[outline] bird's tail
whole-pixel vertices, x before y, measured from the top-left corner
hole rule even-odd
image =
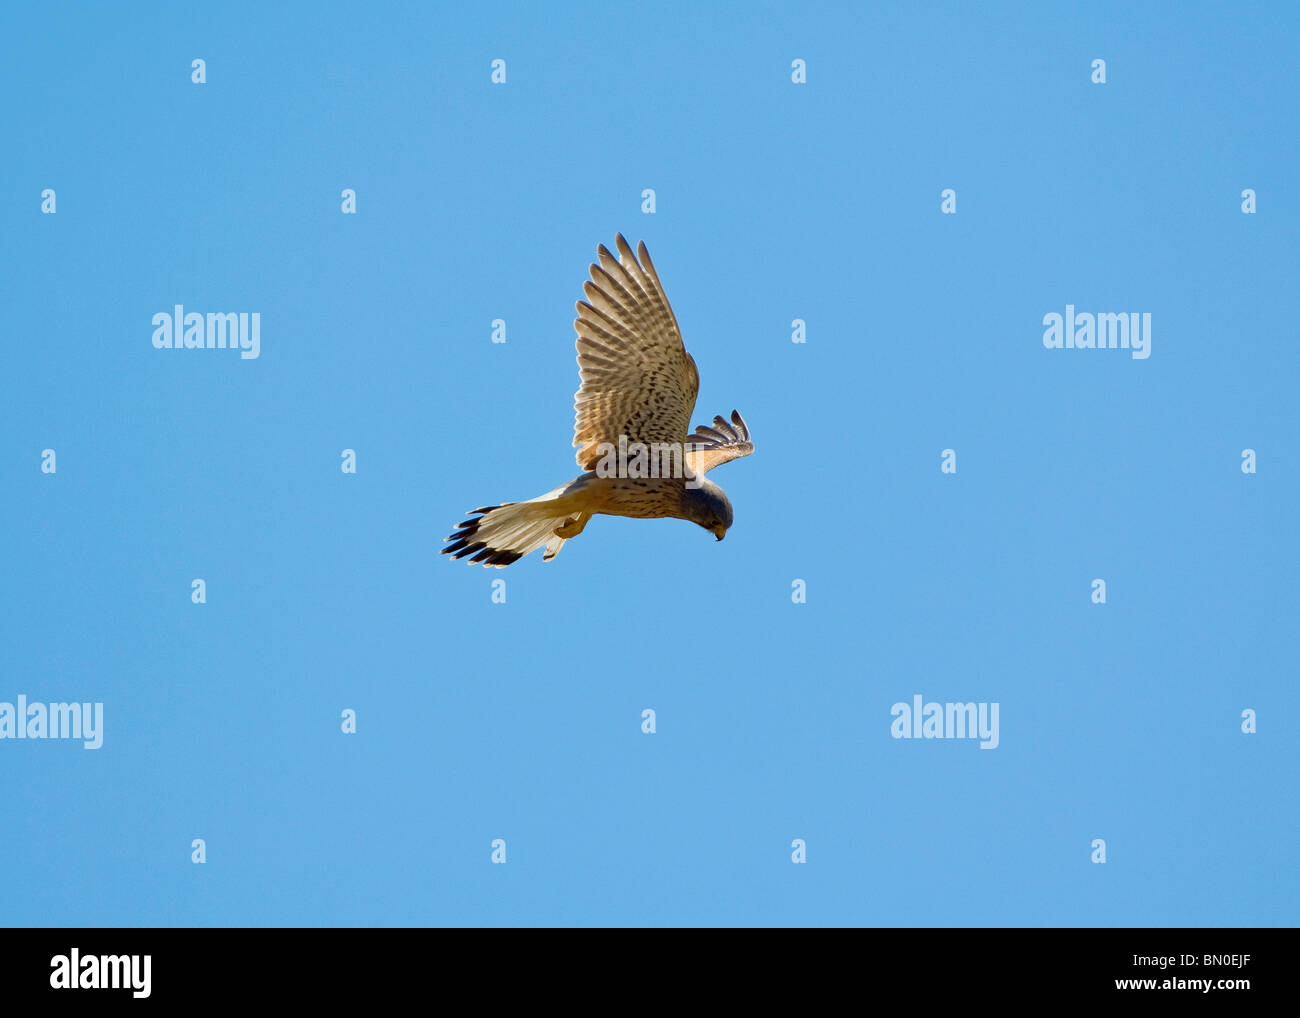
[[[567,496],[575,486],[571,483],[529,501],[484,507],[470,511],[473,518],[458,524],[456,531],[446,539],[447,545],[441,551],[458,559],[470,556],[469,562],[501,568],[544,546],[544,562],[553,559],[568,537],[576,536],[590,516],[576,511]],[[564,537],[555,533],[565,527]]]

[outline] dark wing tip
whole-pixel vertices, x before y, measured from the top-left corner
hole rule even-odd
[[[714,429],[721,433],[727,441],[734,442],[739,440],[739,436],[727,421],[722,416],[715,416],[714,421]]]

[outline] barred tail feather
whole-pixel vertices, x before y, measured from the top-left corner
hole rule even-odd
[[[473,518],[458,524],[456,531],[446,539],[447,545],[440,551],[457,559],[468,557],[468,562],[501,568],[544,546],[544,561],[550,561],[565,543],[565,539],[556,535],[556,530],[569,522],[576,515],[562,496],[568,489],[567,485],[550,493],[528,501],[484,507],[470,511]]]

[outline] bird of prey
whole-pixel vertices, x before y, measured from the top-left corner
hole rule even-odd
[[[544,562],[554,558],[566,541],[580,534],[594,514],[641,518],[676,518],[693,522],[722,540],[733,521],[733,509],[722,489],[704,476],[710,469],[754,451],[747,426],[738,412],[688,433],[699,384],[696,363],[684,347],[680,331],[644,242],[635,254],[621,234],[616,237],[617,259],[603,244],[598,247],[598,264],[592,264],[575,323],[580,386],[575,396],[577,464],[583,473],[568,483],[528,501],[478,508],[448,537],[442,552],[486,566],[503,567],[542,547]]]

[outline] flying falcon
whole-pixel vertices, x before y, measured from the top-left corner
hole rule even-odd
[[[688,433],[699,384],[696,363],[684,347],[680,331],[644,242],[635,255],[622,235],[616,236],[617,258],[603,245],[598,246],[599,264],[592,264],[575,321],[580,387],[575,395],[577,464],[584,473],[564,485],[528,501],[478,508],[448,538],[442,552],[486,566],[503,567],[544,546],[543,561],[554,559],[566,541],[580,534],[594,514],[641,518],[677,518],[693,522],[722,540],[733,521],[733,509],[722,489],[704,476],[710,469],[754,451],[746,424],[738,412]]]

